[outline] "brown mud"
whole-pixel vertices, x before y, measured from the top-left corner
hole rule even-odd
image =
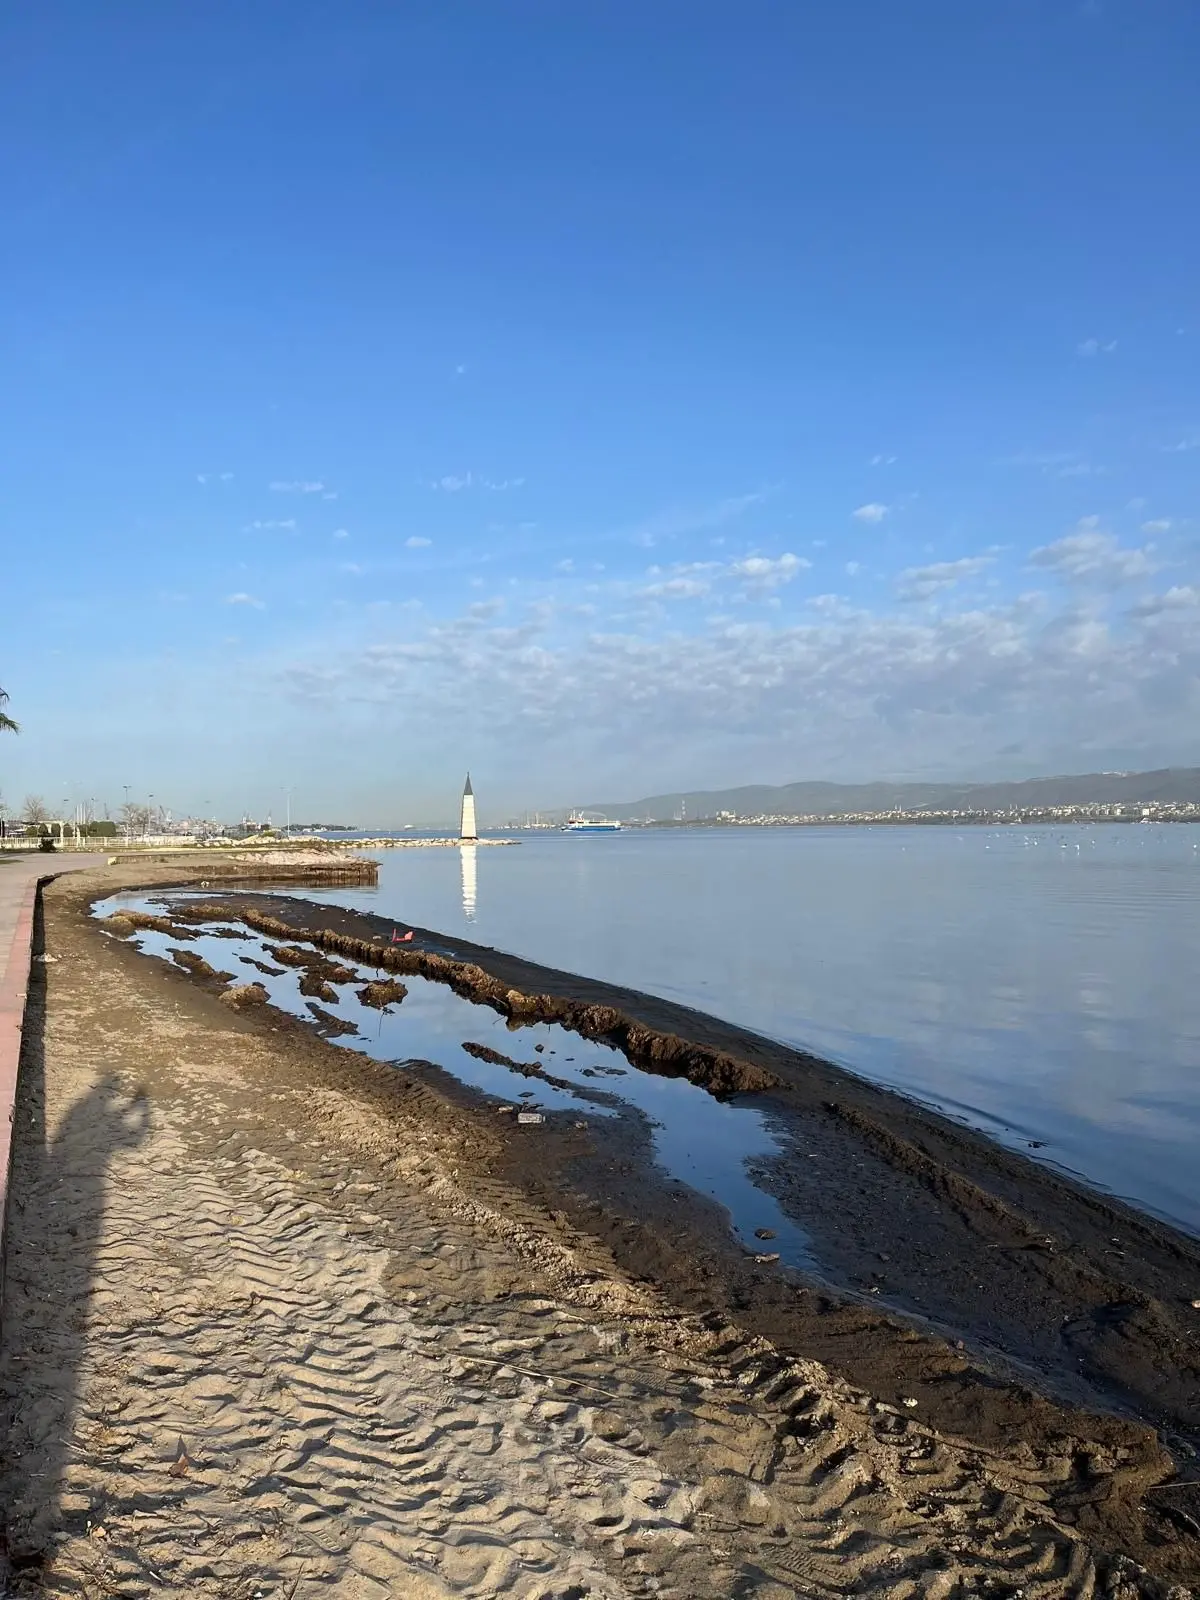
[[[638,1114],[582,1122],[557,1113],[527,1129],[432,1064],[385,1066],[335,1048],[269,1005],[222,1018],[291,1071],[347,1093],[380,1135],[451,1141],[453,1182],[487,1194],[550,1244],[566,1245],[669,1307],[741,1377],[750,1396],[787,1391],[799,1363],[814,1363],[866,1397],[875,1436],[968,1455],[978,1473],[1023,1477],[1057,1527],[1096,1550],[1133,1558],[1169,1584],[1200,1578],[1200,1495],[1195,1474],[1200,1343],[1200,1243],[928,1111],[813,1058],[691,1010],[419,930],[412,947],[397,950],[382,919],[270,895],[241,893],[217,904],[173,907],[172,927],[217,916],[240,920],[277,939],[302,939],[386,971],[431,977],[521,1023],[549,1019],[622,1049],[642,1069],[686,1076],[720,1094],[742,1096],[772,1117],[783,1151],[759,1176],[810,1237],[820,1275],[791,1273],[737,1246],[721,1209],[655,1167],[649,1130]],[[86,922],[87,901],[115,885],[56,885],[59,927],[81,951],[98,940],[124,982],[151,983],[151,964]],[[163,970],[160,982],[207,1027],[219,984]],[[1054,1582],[1056,1595],[1114,1589],[1112,1579]],[[1004,1593],[1038,1591],[1022,1556]],[[812,1428],[797,1415],[778,1437],[803,1440]],[[975,1550],[981,1530],[970,1518],[958,1543]],[[919,1514],[937,1519],[949,1503],[933,1494]]]
[[[236,1010],[241,1010],[254,1006],[266,1004],[269,999],[268,991],[258,982],[247,985],[233,985],[225,989],[219,997],[225,1004]]]
[[[364,1006],[382,1010],[392,1005],[399,1004],[407,997],[408,989],[403,983],[397,980],[371,981],[357,991],[357,997]]]

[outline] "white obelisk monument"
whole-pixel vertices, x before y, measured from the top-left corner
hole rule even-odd
[[[462,799],[460,827],[460,840],[474,842],[478,836],[477,832],[475,802],[469,772],[466,778]]]

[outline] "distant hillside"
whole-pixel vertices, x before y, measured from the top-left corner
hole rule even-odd
[[[742,816],[768,814],[833,816],[866,811],[972,809],[996,810],[1011,807],[1168,802],[1200,802],[1200,768],[1171,768],[1141,773],[1102,773],[1051,777],[1004,783],[876,783],[856,785],[804,781],[780,786],[753,785],[716,791],[697,791],[660,795],[631,802],[595,803],[584,808],[620,820],[639,819],[667,821],[677,818],[684,803],[688,819],[714,816],[718,811],[733,811]]]

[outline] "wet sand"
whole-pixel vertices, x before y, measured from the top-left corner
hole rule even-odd
[[[529,1006],[604,1007],[687,1049],[658,1063],[692,1072],[698,1054],[748,1062],[794,1150],[772,1166],[771,1186],[811,1233],[824,1284],[782,1273],[736,1245],[718,1208],[657,1173],[635,1118],[519,1127],[432,1064],[383,1065],[339,1049],[273,1007],[230,1008],[216,979],[169,970],[99,930],[87,915],[93,898],[155,877],[144,865],[58,882],[44,894],[47,965],[36,966],[17,1126],[2,1360],[8,1420],[3,1483],[16,1592],[404,1595],[668,1595],[1161,1593],[1200,1574],[1200,1496],[1174,1476],[1195,1464],[1200,1245],[824,1064],[682,1008],[429,936]],[[391,934],[373,919],[281,899],[238,896],[241,904],[335,941]]]

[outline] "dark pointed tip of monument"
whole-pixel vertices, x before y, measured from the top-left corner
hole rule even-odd
[[[463,792],[464,796],[472,795],[473,791],[469,772],[468,771]]]

